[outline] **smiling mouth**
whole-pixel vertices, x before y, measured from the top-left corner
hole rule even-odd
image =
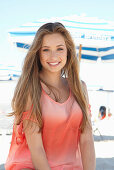
[[[48,62],[49,65],[52,66],[58,66],[60,62],[54,62],[56,63],[52,62]]]

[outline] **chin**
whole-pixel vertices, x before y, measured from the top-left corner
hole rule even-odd
[[[55,73],[61,73],[61,69],[54,69],[56,70],[52,69],[47,69],[48,72]]]

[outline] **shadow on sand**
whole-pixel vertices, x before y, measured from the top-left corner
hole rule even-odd
[[[108,140],[112,141],[110,140],[114,141],[114,136],[110,136],[100,135],[99,136],[97,135],[92,136],[94,137],[94,141],[110,141]]]
[[[96,170],[114,170],[114,157],[110,158],[96,158]]]
[[[0,170],[5,170],[4,164],[1,164],[0,166]]]

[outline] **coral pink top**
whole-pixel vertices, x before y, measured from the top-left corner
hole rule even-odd
[[[40,103],[41,101],[42,116],[44,125],[43,128],[42,135],[43,143],[47,158],[50,166],[52,170],[83,170],[82,165],[80,152],[79,145],[80,132],[79,129],[82,119],[82,112],[78,104],[75,100],[71,91],[71,90],[68,98],[64,103],[60,103],[56,102],[48,96],[44,90],[42,88],[42,93]],[[29,168],[34,169],[32,162],[30,153],[22,127],[22,122],[21,122],[17,130],[18,131],[17,135],[13,132],[11,145],[10,150],[7,161],[5,166],[6,170],[19,170],[23,168]],[[23,115],[23,120],[25,119],[29,119],[28,112],[24,112]],[[20,148],[15,155],[13,153],[16,147],[17,146]],[[24,155],[22,160],[21,155]],[[14,147],[15,144],[15,148]]]

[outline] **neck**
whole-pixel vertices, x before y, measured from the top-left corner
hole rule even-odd
[[[60,72],[52,73],[46,71],[42,71],[41,73],[40,71],[40,76],[42,80],[43,80],[49,84],[55,87],[60,88],[62,84],[62,80],[61,73]]]

